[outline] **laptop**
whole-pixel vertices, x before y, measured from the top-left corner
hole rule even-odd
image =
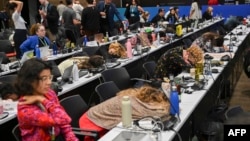
[[[40,51],[41,58],[43,58],[48,57],[50,53],[49,52],[49,46],[45,46],[43,47],[39,47]]]

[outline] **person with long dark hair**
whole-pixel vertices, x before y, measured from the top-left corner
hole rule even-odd
[[[71,119],[60,104],[60,103],[56,94],[51,88],[52,80],[53,76],[51,73],[52,68],[47,62],[40,60],[42,59],[33,58],[26,61],[22,66],[18,73],[16,82],[15,83],[16,92],[20,97],[17,109],[17,117],[19,125],[21,132],[22,141],[36,141],[40,140],[45,141],[50,141],[54,140],[57,141],[58,138],[62,139],[62,138],[66,141],[78,141],[78,140],[72,130],[71,124]]]
[[[20,59],[21,57],[20,45],[26,40],[27,36],[27,29],[25,23],[26,23],[22,16],[21,17],[21,13],[23,6],[23,2],[14,0],[10,0],[7,5],[7,6],[9,9],[14,11],[12,15],[12,19],[14,23],[15,29],[14,38],[13,36],[15,46],[16,56],[17,59]]]

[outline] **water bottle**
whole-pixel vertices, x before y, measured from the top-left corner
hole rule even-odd
[[[128,128],[132,126],[132,113],[131,104],[129,96],[123,96],[122,99],[122,126],[126,128]]]
[[[3,114],[4,109],[3,104],[2,98],[0,96],[0,115]]]
[[[173,115],[179,115],[179,98],[177,90],[177,87],[176,86],[172,86],[172,89],[170,95],[170,100],[171,104],[170,109],[170,114]]]
[[[132,58],[132,50],[131,39],[127,39],[126,47],[127,51],[127,56],[128,58]]]
[[[77,63],[75,60],[73,63],[72,73],[73,81],[78,81],[79,79],[79,69],[78,68]]]
[[[53,41],[53,55],[57,55],[57,46],[55,41]]]
[[[86,35],[85,34],[83,41],[83,46],[86,47],[87,45],[88,40]]]
[[[40,50],[38,45],[36,45],[35,50],[36,58],[41,58],[41,55]]]
[[[106,42],[110,41],[109,40],[109,36],[108,32],[106,32],[105,41]]]
[[[160,35],[158,31],[157,36],[157,45],[160,45]]]

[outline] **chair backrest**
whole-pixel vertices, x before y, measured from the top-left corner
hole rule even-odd
[[[0,58],[2,58],[2,62],[0,62],[0,64],[1,66],[1,63],[4,64],[10,63],[10,61],[5,52],[0,52]]]
[[[77,40],[75,33],[70,29],[65,29],[65,34],[68,39],[72,42],[76,44]]]
[[[16,141],[21,141],[22,140],[21,133],[21,132],[19,128],[19,124],[18,124],[12,129],[12,133]]]
[[[95,47],[97,46],[93,47],[83,47],[83,51],[87,53],[88,55],[89,56],[96,55],[100,47]]]
[[[17,76],[17,74],[10,74],[12,75],[8,75],[0,76],[0,82],[8,83],[12,83],[16,80]]]
[[[244,111],[241,106],[237,105],[237,106],[230,107],[225,113],[225,118],[228,119],[232,117],[236,116],[244,112]]]
[[[146,72],[146,73],[149,78],[149,79],[154,78],[156,65],[157,65],[155,61],[148,61],[150,62],[145,62],[143,65],[143,67]]]
[[[188,48],[193,44],[191,43],[193,43],[191,39],[187,38],[186,38],[182,40],[184,44],[185,47]]]
[[[88,110],[88,107],[86,103],[82,98],[80,95],[71,95],[73,96],[69,96],[64,98],[60,100],[60,104],[62,105],[69,116],[71,117],[72,121],[71,123],[72,127],[78,127],[79,129],[79,120],[82,115]]]
[[[9,40],[0,40],[0,52],[5,52],[6,54],[9,53],[13,53],[14,52],[14,48]]]
[[[115,96],[120,90],[113,81],[108,81],[110,82],[105,82],[100,84],[96,86],[95,90],[98,95],[100,99],[100,102],[102,102],[110,98]]]
[[[117,86],[120,90],[123,90],[132,86],[132,84],[130,80],[130,76],[127,71],[124,67],[119,67],[121,68],[114,68],[106,70],[102,72],[101,73],[102,77],[104,81],[104,82],[113,81]]]

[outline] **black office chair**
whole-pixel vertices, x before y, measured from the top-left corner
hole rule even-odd
[[[76,33],[74,33],[74,31],[70,29],[65,29],[65,33],[67,39],[68,37],[68,40],[71,40],[69,41],[76,44],[77,42]]]
[[[143,67],[147,75],[148,80],[149,79],[153,79],[155,76],[155,69],[157,65],[155,61],[148,61],[150,62],[145,62],[143,65]]]
[[[94,46],[92,47],[83,47],[83,52],[86,52],[88,56],[96,55],[100,47]]]
[[[110,82],[105,82],[100,84],[96,86],[95,90],[98,95],[100,99],[100,102],[102,102],[110,98],[115,96],[120,90],[113,81],[108,81]]]
[[[80,118],[88,109],[89,108],[86,103],[82,98],[80,95],[73,95],[64,98],[60,100],[60,103],[64,108],[67,113],[71,118],[72,120],[71,125],[73,129],[73,130],[77,137],[81,140],[83,139],[83,136],[90,136],[94,138],[96,141],[98,138],[98,132],[96,131],[79,128],[79,120]]]
[[[0,66],[2,64],[7,64],[11,62],[7,56],[5,52],[0,52],[0,59],[2,59],[2,62],[0,62]]]
[[[138,87],[142,86],[145,81],[146,83],[146,80],[144,80],[136,78],[131,78],[129,74],[126,69],[127,68],[121,67],[119,68],[114,68],[105,70],[101,72],[101,75],[104,81],[104,82],[113,81],[117,86],[120,90],[122,90],[133,87]]]
[[[184,44],[185,48],[189,48],[192,44],[192,40],[188,38],[186,38],[182,40],[183,44]]]
[[[12,133],[16,141],[21,141],[22,140],[21,133],[21,132],[19,128],[19,124],[18,124],[12,129]]]
[[[244,111],[241,106],[237,105],[237,106],[230,107],[225,113],[225,118],[228,119],[232,117],[236,116],[244,112]]]
[[[8,75],[0,76],[0,82],[5,83],[14,83],[14,82],[17,78],[17,74],[10,74],[12,75]]]
[[[0,52],[5,52],[6,56],[11,57],[13,57],[15,54],[15,50],[10,41],[8,40],[0,40]]]

